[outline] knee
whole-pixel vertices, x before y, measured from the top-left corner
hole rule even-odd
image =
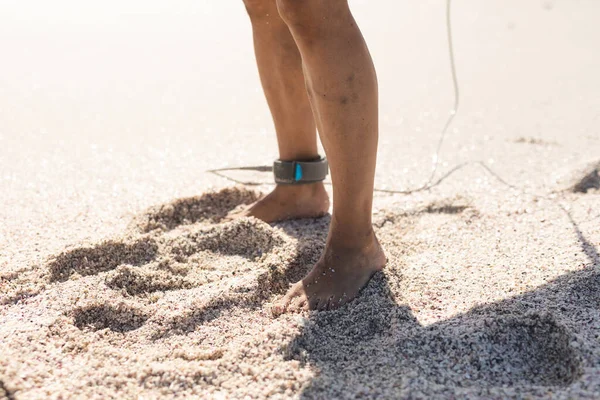
[[[297,25],[303,25],[314,22],[309,17],[311,9],[315,8],[315,3],[319,3],[320,0],[315,1],[311,0],[276,0],[278,11],[281,17],[287,24],[292,26]]]
[[[271,15],[272,13],[276,13],[277,11],[275,0],[243,0],[247,12],[251,19],[257,19],[267,17]]]
[[[292,31],[298,34],[312,36],[323,30],[323,28],[335,21],[342,19],[347,12],[347,0],[276,0],[277,8],[280,16]]]

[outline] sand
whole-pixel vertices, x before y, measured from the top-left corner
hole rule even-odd
[[[357,300],[338,310],[271,317],[268,305],[319,258],[330,217],[268,224],[252,218],[220,223],[227,210],[256,199],[257,193],[236,187],[160,205],[138,215],[122,235],[96,243],[81,244],[51,257],[45,264],[28,273],[2,275],[3,290],[0,334],[2,338],[2,380],[6,398],[92,397],[188,397],[233,398],[298,397],[302,398],[455,397],[597,397],[600,387],[597,368],[600,363],[600,264],[598,219],[581,227],[570,218],[599,203],[600,191],[593,189],[582,195],[565,192],[553,199],[523,198],[514,195],[486,204],[481,199],[447,198],[409,206],[390,206],[375,215],[375,227],[390,260],[386,269],[375,276]],[[577,207],[569,212],[557,206],[575,203]]]
[[[205,171],[215,168],[269,164],[276,152],[274,136],[253,64],[249,30],[241,7],[189,1],[167,10],[150,1],[146,14],[120,8],[115,2],[95,11],[71,6],[70,13],[5,5],[0,15],[0,46],[11,51],[12,58],[0,66],[4,93],[0,103],[0,229],[0,399],[97,398],[304,398],[475,398],[598,398],[600,393],[600,123],[600,54],[595,51],[599,5],[595,2],[455,2],[456,52],[463,102],[442,150],[438,186],[404,196],[382,190],[416,188],[429,177],[431,154],[452,101],[444,37],[443,10],[435,0],[417,6],[382,0],[378,10],[359,0],[353,4],[378,68],[381,92],[381,131],[373,222],[389,261],[354,301],[336,311],[272,316],[268,307],[320,257],[330,217],[267,224],[252,218],[223,223],[222,216],[272,188],[269,172],[227,171],[228,177],[261,185],[239,185]]]

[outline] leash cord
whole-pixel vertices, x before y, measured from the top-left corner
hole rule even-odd
[[[432,171],[428,180],[421,186],[415,189],[407,190],[396,190],[374,189],[379,192],[403,194],[409,194],[427,190],[441,182],[441,180],[434,182],[434,178],[437,172],[439,164],[439,158],[444,141],[449,127],[453,121],[458,111],[460,103],[460,93],[457,75],[455,62],[453,40],[451,20],[451,0],[446,0],[446,25],[447,41],[449,54],[449,58],[453,87],[454,103],[440,135],[437,145],[436,151],[433,156],[433,160]],[[458,168],[454,168],[451,173],[467,164],[461,164]]]
[[[432,170],[428,180],[421,186],[415,189],[407,190],[392,190],[375,188],[374,191],[386,193],[407,194],[427,190],[437,185],[448,176],[454,172],[470,163],[462,164],[454,168],[440,179],[433,182],[439,166],[439,158],[443,144],[449,128],[455,117],[458,111],[460,102],[460,94],[455,63],[451,19],[451,0],[446,0],[446,23],[447,39],[451,72],[453,86],[454,104],[444,125],[438,141],[436,151],[433,156],[433,161]],[[253,167],[238,167],[213,169],[206,171],[239,184],[254,186],[266,184],[262,182],[251,182],[238,180],[221,173],[225,171],[240,170],[247,170],[265,172],[272,171],[272,167],[266,166],[257,166]]]

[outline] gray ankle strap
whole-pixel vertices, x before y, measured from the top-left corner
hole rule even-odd
[[[279,184],[302,184],[323,181],[328,174],[328,161],[324,158],[320,158],[312,161],[286,161],[276,160],[273,165],[273,167],[275,182]]]

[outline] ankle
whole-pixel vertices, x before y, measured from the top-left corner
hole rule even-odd
[[[371,226],[367,228],[349,229],[340,230],[342,229],[332,227],[327,238],[327,247],[333,249],[337,252],[353,252],[368,253],[379,248],[379,243]]]
[[[275,187],[274,191],[277,195],[293,197],[295,198],[300,197],[311,197],[318,196],[327,195],[323,182],[317,182],[315,183],[304,184],[294,185],[287,185],[279,184]]]

